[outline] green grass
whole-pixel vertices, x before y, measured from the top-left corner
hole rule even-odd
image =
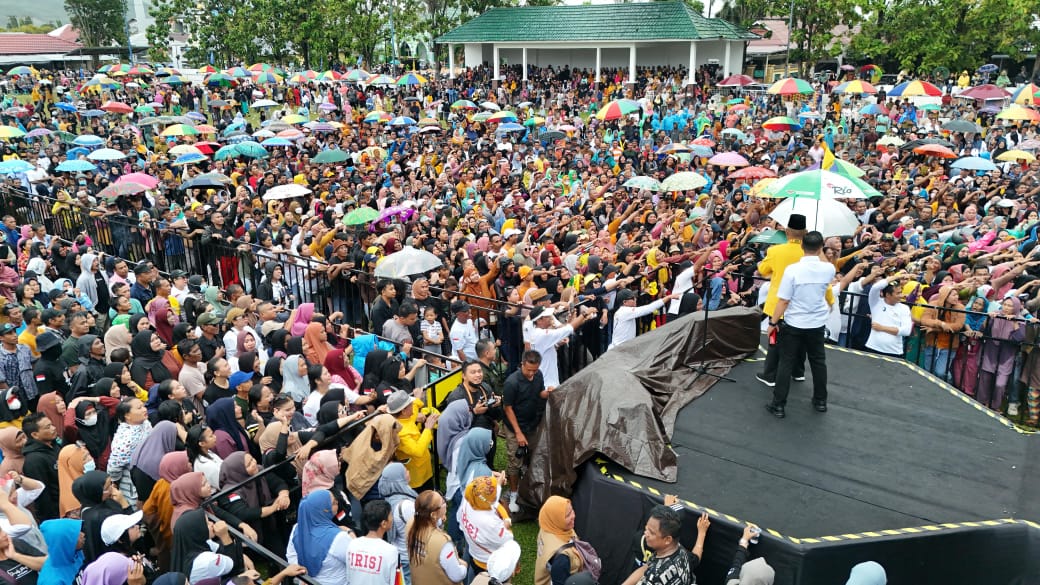
[[[540,530],[536,521],[524,521],[515,523],[512,527],[514,538],[521,548],[521,558],[519,564],[522,571],[512,579],[513,585],[533,585],[535,565],[537,554],[537,535]],[[505,441],[500,439],[497,443],[494,465],[495,470],[504,470],[507,466],[507,457]]]

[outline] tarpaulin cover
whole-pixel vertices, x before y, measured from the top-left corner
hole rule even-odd
[[[677,475],[676,455],[668,445],[678,411],[702,394],[717,381],[714,377],[700,374],[693,369],[706,361],[712,373],[725,374],[738,359],[756,351],[760,338],[761,311],[745,308],[733,308],[711,313],[707,323],[707,344],[702,348],[705,323],[702,313],[686,316],[640,336],[610,351],[562,384],[552,395],[539,431],[532,441],[530,466],[522,481],[520,502],[529,509],[537,509],[550,494],[569,495],[576,478],[576,467],[600,452],[635,474],[673,483]]]

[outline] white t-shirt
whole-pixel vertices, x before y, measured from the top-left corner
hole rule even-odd
[[[317,426],[317,415],[321,405],[320,403],[324,395],[315,390],[310,393],[304,401],[302,412],[304,417],[311,426]]]
[[[886,304],[881,291],[888,285],[888,279],[882,279],[875,283],[871,289],[868,297],[872,322],[889,327],[895,327],[899,329],[898,335],[872,329],[866,344],[868,349],[892,355],[899,355],[903,353],[903,338],[909,336],[912,332],[912,319],[909,307],[901,302],[893,305]]]
[[[347,578],[345,582],[351,585],[394,585],[395,575],[398,565],[398,548],[384,540],[365,536],[351,540],[347,550]]]
[[[468,321],[464,324],[457,320],[453,322],[450,331],[450,336],[453,355],[457,355],[460,349],[468,360],[476,360],[475,345],[479,339],[473,320]]]
[[[499,548],[506,542],[514,538],[512,533],[503,520],[494,510],[475,510],[467,500],[463,499],[457,515],[460,526],[465,537],[470,555],[485,566],[491,553]]]
[[[328,553],[323,560],[319,574],[310,576],[322,585],[341,585],[347,582],[347,552],[350,544],[353,540],[349,533],[344,531],[336,536]],[[290,535],[285,558],[291,563],[298,564],[298,558],[293,539],[297,528],[295,525]]]
[[[556,329],[546,329],[534,328],[531,333],[531,349],[539,352],[542,357],[542,361],[539,368],[544,378],[545,387],[556,387],[560,384],[555,344],[568,337],[575,331],[570,324]]]

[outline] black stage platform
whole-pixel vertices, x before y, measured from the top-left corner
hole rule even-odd
[[[671,441],[678,458],[678,482],[670,484],[633,476],[602,460],[586,467],[575,493],[580,528],[587,534],[616,534],[617,526],[636,526],[660,493],[674,493],[693,506],[711,509],[717,519],[709,535],[705,563],[699,574],[717,583],[732,557],[740,523],[752,521],[769,531],[759,550],[778,571],[778,583],[842,583],[857,560],[877,559],[889,570],[889,583],[1006,583],[1036,569],[1040,536],[1035,524],[1004,519],[1040,520],[1040,436],[1028,435],[906,363],[870,355],[829,348],[829,413],[815,413],[810,404],[812,379],[793,383],[785,420],[777,420],[763,408],[772,391],[754,378],[762,363],[745,361],[730,372],[736,383],[720,382],[679,413]],[[609,500],[622,517],[604,523],[602,501]],[[684,520],[686,540],[693,541],[693,508]],[[611,544],[613,555],[622,554],[620,541]]]

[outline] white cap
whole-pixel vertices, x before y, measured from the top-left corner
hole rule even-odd
[[[130,528],[140,523],[143,518],[143,511],[138,511],[128,515],[124,514],[119,514],[110,516],[103,521],[101,528],[101,536],[104,543],[109,546],[113,544]]]

